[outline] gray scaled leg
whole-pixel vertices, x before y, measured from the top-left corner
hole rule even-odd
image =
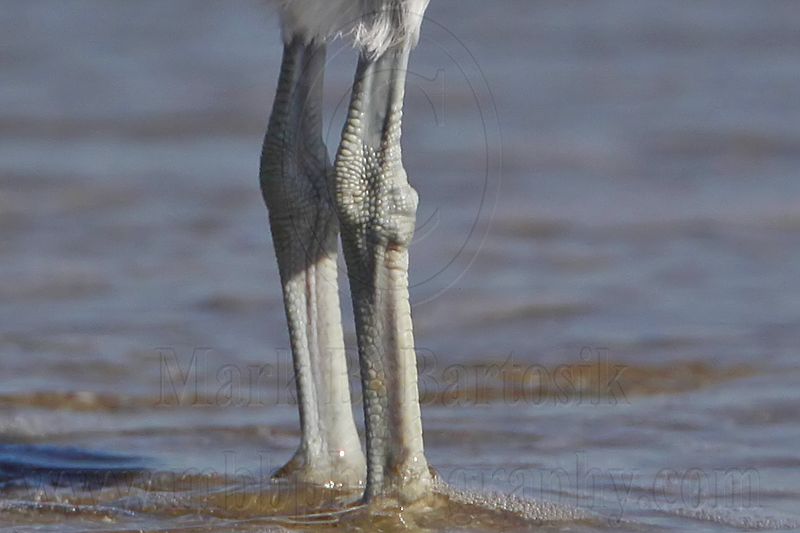
[[[336,201],[355,314],[365,412],[368,472],[365,500],[369,502],[385,497],[405,502],[416,500],[431,492],[432,480],[424,453],[418,396],[417,373],[408,290],[408,249],[415,227],[417,194],[409,184],[401,159],[401,120],[409,47],[402,44],[375,58],[363,53],[359,61],[350,107],[335,165]]]
[[[276,473],[276,477],[291,477],[300,481],[333,486],[357,486],[363,484],[366,470],[365,461],[353,419],[341,323],[337,278],[338,223],[330,192],[330,164],[322,136],[321,104],[325,57],[325,45],[307,44],[295,37],[285,48],[279,83],[262,154],[261,169],[261,187],[267,207],[281,279],[296,380],[302,435],[299,448],[290,462]]]

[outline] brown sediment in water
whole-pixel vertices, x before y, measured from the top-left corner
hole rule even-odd
[[[63,410],[81,412],[105,412],[116,411],[153,406],[153,402],[140,399],[112,394],[80,391],[73,392],[41,391],[28,393],[6,394],[0,395],[0,409],[6,409],[24,407],[54,410]]]
[[[572,403],[594,400],[615,403],[623,403],[633,396],[642,396],[686,393],[724,382],[756,375],[756,370],[746,365],[717,368],[704,362],[692,361],[648,366],[609,361],[546,366],[537,364],[523,365],[506,361],[450,366],[432,379],[424,380],[419,400],[425,404],[452,405],[471,403]]]
[[[178,475],[167,473],[150,473],[124,484],[110,485],[83,492],[68,487],[48,487],[36,493],[36,497],[19,491],[11,493],[1,508],[21,525],[27,518],[40,524],[67,518],[99,518],[108,523],[123,521],[135,524],[135,520],[169,520],[177,531],[187,528],[207,527],[211,530],[241,531],[260,530],[265,527],[288,527],[294,530],[405,531],[411,529],[505,531],[526,529],[551,523],[567,523],[578,525],[592,520],[583,511],[546,502],[537,502],[499,494],[462,491],[438,481],[431,496],[410,505],[400,506],[389,502],[368,506],[360,503],[360,490],[336,490],[306,485],[222,476]]]
[[[505,361],[453,365],[426,373],[420,380],[420,402],[424,405],[454,405],[506,403],[564,404],[597,401],[624,404],[630,397],[688,393],[718,384],[757,375],[757,370],[750,366],[740,365],[718,368],[703,362],[691,361],[660,365],[632,365],[627,363],[610,361],[554,365],[522,364]],[[0,394],[0,409],[31,408],[80,412],[104,412],[137,411],[152,409],[179,409],[184,407],[225,408],[215,397],[199,395],[186,402],[179,401],[173,398],[141,397],[83,391],[70,392],[52,391],[39,391],[26,393]],[[268,402],[257,407],[269,407]]]

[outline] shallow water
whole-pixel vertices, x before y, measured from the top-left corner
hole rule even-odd
[[[0,527],[10,531],[441,529],[464,531],[751,530],[800,528],[800,420],[797,353],[800,342],[800,144],[798,7],[795,1],[605,1],[583,2],[475,1],[433,2],[409,80],[405,162],[421,198],[419,227],[412,250],[412,292],[420,360],[424,426],[429,459],[450,488],[424,507],[370,517],[354,505],[355,494],[268,483],[268,473],[288,459],[297,443],[298,428],[280,291],[257,181],[257,162],[281,53],[275,20],[260,0],[200,1],[0,0],[0,367]],[[327,85],[328,145],[335,145],[353,70],[353,51],[339,44],[330,49]],[[344,322],[350,347],[354,332],[348,304]]]

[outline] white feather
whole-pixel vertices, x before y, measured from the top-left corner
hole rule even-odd
[[[323,41],[342,36],[351,36],[356,46],[368,55],[377,56],[393,46],[406,43],[414,46],[418,39],[423,16],[429,0],[276,0],[281,14],[284,38],[287,42],[298,35],[308,41]]]

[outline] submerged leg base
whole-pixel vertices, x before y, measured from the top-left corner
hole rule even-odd
[[[273,473],[272,479],[294,483],[301,483],[322,486],[327,488],[344,489],[360,489],[364,487],[366,482],[366,467],[363,455],[359,453],[357,457],[349,456],[344,456],[332,458],[322,457],[310,459],[310,455],[303,450],[298,450],[288,462]]]

